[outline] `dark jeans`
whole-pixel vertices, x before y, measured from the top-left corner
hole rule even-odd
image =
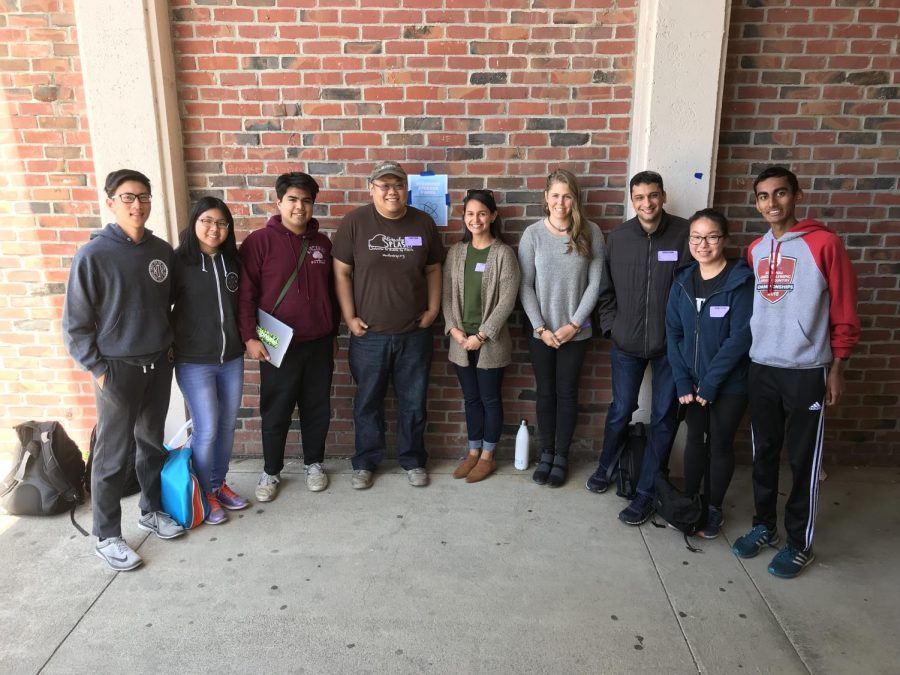
[[[556,350],[547,346],[539,339],[530,338],[529,349],[535,377],[537,393],[536,411],[542,452],[567,456],[577,421],[578,387],[583,361],[590,340],[569,341]]]
[[[399,410],[397,437],[397,455],[401,466],[407,470],[425,466],[428,456],[424,444],[424,434],[426,423],[426,399],[433,347],[433,336],[431,327],[394,335],[369,331],[361,337],[351,335],[348,360],[351,374],[357,386],[354,402],[355,452],[351,462],[353,469],[374,471],[382,460],[386,449],[384,407],[388,384],[392,379]]]
[[[263,361],[260,365],[260,406],[264,463],[264,471],[270,475],[278,475],[284,467],[285,444],[295,408],[299,408],[300,431],[305,464],[320,463],[324,460],[325,444],[330,424],[331,409],[330,404],[331,385],[334,366],[332,335],[315,340],[291,343],[279,368]]]
[[[121,500],[131,453],[136,446],[135,468],[141,489],[140,507],[143,512],[161,511],[161,488],[160,475],[166,456],[163,446],[165,422],[170,398],[173,367],[165,354],[154,363],[146,366],[138,366],[116,360],[107,360],[108,367],[102,391],[94,380],[94,388],[97,410],[97,432],[91,478],[91,496],[93,516],[93,534],[101,538],[121,537]]]
[[[456,365],[455,370],[463,392],[469,449],[479,449],[493,451],[499,441],[502,430],[503,418],[503,408],[501,391],[504,368],[480,369],[476,367],[481,351],[468,351],[469,365],[464,368]]]
[[[613,460],[618,449],[624,442],[632,415],[637,410],[640,387],[648,364],[652,367],[652,392],[651,419],[641,473],[636,491],[647,498],[654,495],[656,474],[666,466],[674,437],[677,401],[673,376],[665,354],[649,359],[627,355],[613,346],[610,351],[613,398],[606,418],[603,443],[599,464],[600,471],[606,471]]]
[[[747,394],[720,394],[713,403],[702,406],[696,402],[686,406],[685,419],[687,431],[684,455],[685,490],[687,494],[700,493],[703,478],[709,468],[709,492],[701,496],[704,502],[721,509],[728,488],[732,478],[735,464],[733,443],[736,431],[747,405]]]
[[[749,374],[750,405],[753,449],[753,483],[755,506],[754,525],[765,524],[771,531],[776,528],[780,459],[783,445],[786,450],[792,474],[791,490],[786,502],[784,520],[788,541],[802,551],[811,548],[814,534],[819,490],[818,476],[822,460],[825,407],[824,399],[828,369],[824,367],[805,369],[778,368],[751,363]]]

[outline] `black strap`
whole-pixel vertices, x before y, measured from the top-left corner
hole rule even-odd
[[[75,512],[77,504],[76,500],[72,505],[70,511],[70,518],[73,525],[83,536],[89,536],[89,533],[78,524],[75,519]]]
[[[286,295],[291,285],[292,285],[296,278],[305,258],[309,244],[309,240],[305,239],[303,242],[302,249],[298,259],[297,265],[281,291],[270,313],[274,315],[277,308],[281,303]]]

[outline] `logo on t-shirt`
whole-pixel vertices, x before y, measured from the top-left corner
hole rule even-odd
[[[229,272],[226,276],[225,283],[227,290],[233,293],[238,290],[238,274],[235,272]]]
[[[408,241],[411,237],[392,237],[382,234],[377,234],[368,240],[368,247],[370,251],[383,251],[391,253],[400,253],[412,251],[412,244]]]
[[[310,247],[311,264],[325,264],[325,254],[321,246],[315,245]]]
[[[758,261],[756,273],[757,280],[756,289],[764,299],[773,304],[781,300],[786,294],[794,289],[793,278],[796,268],[796,258],[779,255],[774,266],[770,266],[768,256]],[[770,273],[775,277],[770,285]]]
[[[165,262],[159,259],[154,259],[149,263],[148,270],[151,279],[158,283],[165,281],[168,275],[168,268]]]

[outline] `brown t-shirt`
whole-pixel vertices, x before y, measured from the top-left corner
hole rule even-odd
[[[418,318],[427,308],[426,266],[444,262],[445,251],[433,219],[422,211],[409,206],[403,218],[394,220],[382,217],[371,203],[346,214],[333,239],[332,257],[353,267],[353,283],[356,314],[374,331],[389,334],[406,333],[416,328]]]

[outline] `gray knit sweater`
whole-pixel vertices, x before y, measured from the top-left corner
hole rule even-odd
[[[519,283],[519,270],[515,254],[509,246],[496,239],[491,245],[483,273],[481,294],[483,320],[479,331],[489,339],[481,347],[477,367],[485,369],[504,367],[511,362],[511,338],[507,322],[509,316],[514,307]],[[454,327],[462,330],[464,283],[464,268],[468,245],[460,241],[450,248],[443,268],[442,303],[446,335]],[[449,361],[464,368],[469,364],[468,354],[451,338],[449,349]]]
[[[583,328],[572,340],[588,339],[591,335],[590,315],[597,302],[605,256],[605,247],[602,233],[596,224],[588,222],[592,238],[592,260],[573,252],[566,254],[569,237],[558,237],[547,231],[543,218],[526,228],[520,241],[518,252],[521,274],[520,297],[524,309],[533,327],[543,326],[554,331],[571,321]]]

